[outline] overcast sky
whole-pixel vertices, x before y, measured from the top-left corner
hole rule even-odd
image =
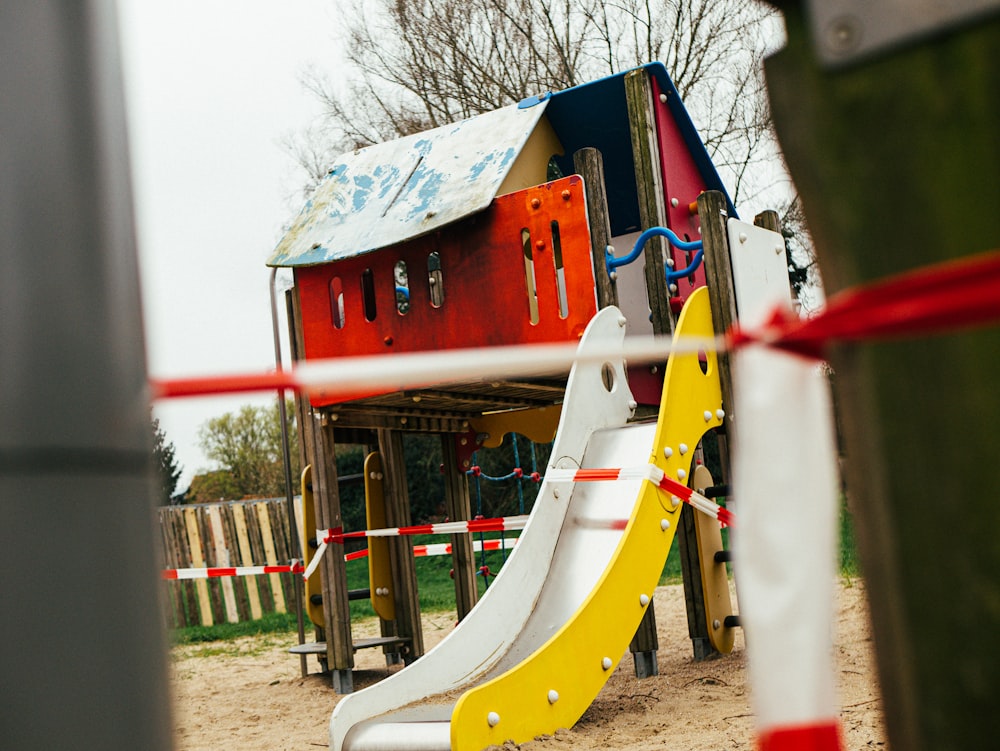
[[[336,74],[339,59],[336,0],[239,0],[120,0],[119,6],[149,370],[155,377],[268,370],[274,361],[266,260],[281,234],[281,228],[297,211],[301,200],[293,197],[305,178],[279,143],[284,135],[306,128],[319,114],[319,105],[302,87],[298,78],[309,64]],[[237,397],[224,399],[192,399],[158,404],[155,410],[184,470],[179,489],[186,488],[192,475],[210,466],[197,445],[197,429],[205,420],[259,398]]]

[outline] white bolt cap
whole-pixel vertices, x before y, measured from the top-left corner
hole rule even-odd
[[[641,594],[639,600],[641,605],[644,606],[648,605],[649,601],[649,596],[645,594]]]
[[[660,526],[662,531],[666,531],[670,526],[670,521],[665,518],[660,520]]]
[[[672,495],[671,498],[672,506],[675,508],[680,505],[681,501],[680,498],[675,495]]]
[[[663,449],[663,451],[665,458],[671,458],[673,454],[673,450],[672,448],[668,446]]]
[[[602,660],[602,668],[605,670],[609,670],[613,666],[613,662],[610,657],[604,657]]]
[[[686,454],[688,450],[688,448],[687,444],[683,443],[682,442],[679,446],[679,450],[681,454],[682,455]]]
[[[547,694],[548,703],[552,704],[556,703],[559,699],[559,693],[555,690],[549,690]]]
[[[490,711],[487,716],[487,721],[490,727],[495,727],[500,721],[500,717],[498,713]]]
[[[677,474],[678,479],[682,480],[686,478],[686,471],[683,469],[678,469],[676,474]]]
[[[720,408],[721,409],[717,409],[715,414],[716,416],[719,420],[723,420],[725,417],[725,412],[724,410]]]
[[[711,420],[713,415],[711,411],[706,410],[704,413],[704,418],[706,422],[710,421]]]

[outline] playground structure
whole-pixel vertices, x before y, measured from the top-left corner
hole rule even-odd
[[[561,92],[537,97],[462,122],[348,154],[338,160],[277,247],[268,264],[293,268],[295,285],[288,298],[293,356],[299,360],[533,343],[576,342],[598,309],[618,304],[629,321],[630,336],[671,333],[684,302],[705,283],[712,264],[700,263],[703,226],[714,224],[704,253],[729,254],[723,221],[736,214],[663,66],[655,64]],[[318,530],[342,526],[332,458],[339,442],[377,447],[383,470],[384,521],[390,528],[411,523],[401,460],[402,434],[409,430],[441,434],[447,515],[452,521],[471,518],[465,474],[473,451],[481,444],[495,445],[510,429],[542,442],[553,439],[566,382],[566,371],[528,380],[435,384],[408,392],[360,392],[349,398],[314,393],[299,409],[305,465],[311,465]],[[322,650],[338,691],[350,692],[353,655],[342,555],[333,554],[322,562],[323,639],[307,649]],[[383,634],[409,662],[423,653],[412,562],[406,539],[387,542],[393,618],[383,618]],[[714,651],[705,615],[695,523],[686,519],[680,533],[694,654],[702,658]],[[663,365],[630,367],[627,381],[636,403],[636,418],[654,418],[662,391]],[[471,541],[458,535],[453,540],[458,618],[472,610],[476,598]],[[655,674],[656,630],[651,613],[632,645],[638,675]],[[662,232],[636,242],[649,227],[665,227],[675,236],[669,245]],[[635,246],[642,262],[625,264],[627,251]],[[718,313],[717,331],[724,331],[731,320]]]
[[[570,726],[580,717],[629,645],[638,677],[657,673],[655,620],[650,601],[675,532],[679,538],[694,658],[729,652],[739,620],[731,604],[718,520],[696,513],[651,480],[664,474],[683,487],[699,478],[706,492],[722,493],[700,462],[702,437],[716,438],[725,468],[727,412],[733,403],[728,369],[707,343],[702,350],[650,365],[628,365],[623,353],[605,360],[534,378],[462,382],[447,373],[413,391],[361,385],[353,393],[314,391],[298,405],[305,457],[306,549],[322,540],[323,559],[311,561],[306,601],[319,638],[291,651],[317,654],[339,692],[351,693],[354,650],[382,646],[388,663],[406,661],[407,669],[358,695],[342,699],[330,724],[334,749],[381,748],[405,726],[415,748],[477,749]],[[655,64],[562,92],[537,97],[465,121],[345,155],[332,168],[268,261],[295,272],[288,300],[293,356],[300,360],[579,341],[580,351],[664,333],[710,340],[734,324],[738,297],[750,309],[791,304],[784,244],[772,215],[761,215],[760,227],[740,222],[663,66]],[[382,623],[382,637],[355,642],[351,634],[342,540],[330,532],[342,527],[334,459],[338,442],[372,446],[365,470],[369,529],[410,525],[401,437],[407,430],[442,434],[447,515],[455,521],[471,518],[466,472],[476,447],[494,445],[512,429],[538,441],[556,437],[548,469],[524,535],[478,608],[469,535],[452,536],[459,627],[432,653],[424,656],[410,542],[404,537],[369,540],[370,597]],[[591,467],[617,467],[621,478],[592,485],[565,473]]]
[[[51,547],[44,566],[7,582],[9,601],[45,608],[55,599],[73,619],[43,619],[31,630],[10,619],[4,656],[8,676],[19,687],[4,705],[2,722],[8,747],[169,748],[165,663],[151,644],[160,642],[148,519],[138,498],[146,491],[146,380],[129,192],[113,15],[105,2],[88,2],[59,14],[43,4],[22,4],[6,15],[11,57],[24,63],[3,69],[11,106],[2,110],[10,169],[5,170],[3,253],[12,300],[60,300],[42,313],[32,305],[13,305],[4,326],[4,492],[15,512],[5,528],[4,558],[10,570],[37,556],[39,538],[73,541]],[[929,326],[924,322],[905,345],[868,347],[863,330],[837,340],[851,345],[831,354],[845,417],[844,441],[855,458],[854,487],[890,741],[901,748],[988,747],[994,740],[999,650],[981,635],[995,631],[996,503],[948,516],[955,544],[946,556],[927,556],[928,541],[940,541],[942,509],[961,509],[969,497],[997,495],[997,474],[981,471],[990,454],[966,448],[995,446],[999,409],[990,357],[998,349],[995,329],[927,338],[955,325]],[[874,5],[810,38],[801,4],[837,15],[840,3],[785,3],[788,46],[769,63],[767,71],[780,138],[808,211],[828,289],[846,289],[924,267],[998,247],[997,213],[968,211],[970,203],[991,206],[997,193],[995,136],[1000,116],[994,91],[999,31],[994,4],[985,3],[969,25],[965,5],[900,13],[895,6]],[[59,681],[36,667],[40,652],[61,667]],[[124,591],[132,604],[115,619],[106,618]],[[128,707],[114,722],[93,722],[110,707]],[[82,525],[78,509],[93,509],[96,523]]]

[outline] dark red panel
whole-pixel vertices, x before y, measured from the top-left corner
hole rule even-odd
[[[661,91],[656,79],[652,77],[655,119],[659,141],[661,169],[664,183],[664,193],[669,227],[682,239],[701,240],[697,215],[691,215],[689,205],[697,200],[698,195],[707,188],[666,103],[660,101]],[[683,301],[697,288],[706,284],[704,270],[701,266],[691,277],[679,280],[677,296]],[[694,252],[685,252],[671,247],[671,256],[677,269],[685,268]]]

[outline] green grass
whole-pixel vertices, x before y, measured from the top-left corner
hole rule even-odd
[[[172,644],[194,644],[204,642],[233,639],[244,636],[295,631],[297,622],[293,614],[269,614],[259,620],[211,626],[197,626],[175,629],[171,633]],[[450,556],[419,557],[414,561],[418,584],[418,594],[422,612],[439,612],[451,610],[455,608],[454,585],[449,573],[452,564]],[[858,560],[852,523],[846,504],[842,504],[840,527],[840,574],[847,579],[860,576],[860,565]],[[659,584],[679,584],[682,580],[678,546],[676,542],[671,548]],[[347,563],[348,589],[359,589],[368,587],[368,571],[366,558]],[[357,600],[350,603],[352,621],[375,616],[369,600]],[[484,560],[494,574],[501,569],[504,556],[498,551],[488,551]],[[441,541],[441,537],[414,537],[414,545]],[[480,596],[485,590],[485,581],[477,575]],[[477,568],[480,564],[481,556],[477,554]],[[723,529],[724,542],[729,533]],[[307,618],[307,631],[312,628]]]

